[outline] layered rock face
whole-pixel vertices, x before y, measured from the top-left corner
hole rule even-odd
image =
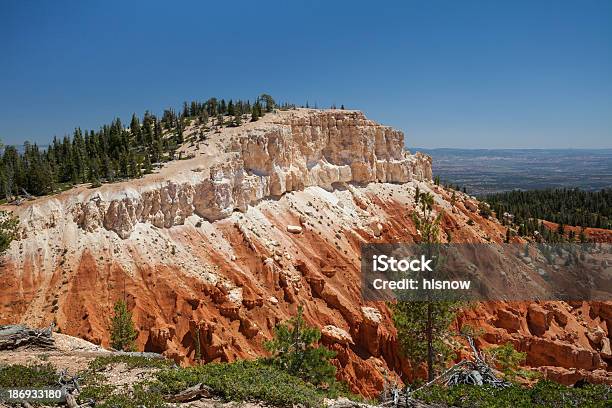
[[[358,112],[298,110],[268,115],[259,122],[209,135],[204,153],[189,160],[175,162],[144,179],[104,186],[93,190],[82,187],[13,208],[21,218],[20,238],[10,247],[0,273],[6,284],[0,288],[0,322],[21,321],[40,326],[55,320],[61,330],[107,346],[109,341],[108,320],[116,299],[127,298],[139,331],[138,343],[142,349],[161,352],[186,365],[200,359],[206,361],[248,358],[264,354],[263,342],[271,337],[274,326],[294,314],[298,304],[304,303],[309,321],[325,329],[325,340],[332,348],[338,333],[343,333],[341,359],[346,379],[366,394],[382,387],[382,372],[409,368],[399,357],[393,338],[388,311],[364,306],[359,298],[359,244],[368,240],[361,236],[371,229],[372,214],[383,209],[370,203],[368,185],[394,187],[393,194],[408,197],[414,182],[431,180],[431,160],[428,156],[405,152],[402,132],[372,122]],[[358,356],[359,347],[365,347],[374,358],[373,362]],[[187,129],[187,138],[198,130]]]
[[[369,242],[412,242],[417,234],[411,217],[417,188],[433,193],[436,211],[444,211],[442,235],[456,242],[503,242],[506,229],[495,221],[480,217],[475,200],[459,192],[451,205],[451,193],[431,183],[430,157],[404,152],[402,133],[368,120],[359,112],[299,110],[266,115],[263,120],[212,135],[195,158],[171,163],[157,174],[92,190],[82,187],[15,208],[21,219],[20,239],[13,242],[0,269],[0,324],[22,322],[41,327],[55,320],[62,332],[107,346],[109,342],[109,317],[116,299],[127,299],[139,333],[138,348],[162,353],[184,365],[198,361],[228,361],[265,355],[264,342],[272,337],[275,325],[293,316],[301,303],[308,322],[322,329],[322,341],[338,353],[334,361],[353,390],[372,397],[383,388],[384,379],[396,375],[405,380],[422,373],[422,368],[410,366],[399,351],[389,310],[383,302],[365,302],[360,295],[360,245]],[[528,364],[551,366],[546,372],[562,377],[576,367],[604,381],[609,377],[606,343],[610,336],[609,307],[581,309],[581,305],[564,305],[560,313],[538,304],[542,311],[528,305],[484,304],[458,319],[485,328],[482,346],[512,341],[529,353]],[[557,314],[566,316],[566,326],[555,323]],[[572,359],[564,347],[572,347],[577,357]],[[596,325],[602,333],[590,333]],[[590,335],[596,342],[582,341]]]
[[[479,304],[475,309],[465,311],[459,318],[460,323],[483,329],[485,334],[477,340],[478,347],[485,348],[497,344],[512,343],[516,350],[525,352],[527,356],[525,364],[538,370],[547,378],[569,386],[580,380],[596,383],[612,383],[612,354],[610,350],[610,333],[612,302],[540,302],[536,303],[516,302],[491,302]]]
[[[402,132],[375,123],[367,119],[359,112],[340,111],[306,112],[296,111],[291,114],[281,114],[258,127],[246,130],[229,141],[222,141],[225,145],[220,154],[224,159],[216,163],[204,163],[194,171],[190,181],[180,182],[171,179],[159,186],[149,185],[141,189],[127,188],[123,197],[108,197],[101,193],[94,193],[68,208],[81,228],[91,231],[101,227],[115,232],[122,238],[127,238],[137,223],[148,222],[160,228],[167,228],[184,222],[185,218],[194,215],[212,221],[228,217],[234,210],[245,211],[248,206],[268,197],[278,197],[290,191],[302,190],[310,186],[319,186],[331,191],[336,183],[361,183],[378,182],[405,183],[410,181],[431,179],[431,159],[423,154],[410,155],[404,149],[404,138]]]

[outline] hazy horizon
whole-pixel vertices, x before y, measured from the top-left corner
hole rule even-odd
[[[561,148],[555,147],[549,148],[527,147],[508,147],[504,148],[492,147],[433,147],[419,146],[415,147],[405,146],[409,150],[453,150],[484,151],[555,151],[612,151],[612,147],[565,147]]]
[[[467,187],[470,193],[478,195],[518,189],[527,190],[553,188],[578,188],[584,190],[595,191],[612,187],[612,149],[463,149],[443,148],[437,149],[417,148],[413,151],[420,151],[432,156],[432,172],[444,182]]]

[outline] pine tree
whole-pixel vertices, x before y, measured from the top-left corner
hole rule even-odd
[[[154,128],[155,122],[151,114],[146,110],[143,120],[142,127],[142,144],[149,146],[152,144],[154,137]]]
[[[183,144],[184,142],[184,126],[183,119],[181,118],[178,123],[177,129],[176,142],[179,146]]]
[[[137,178],[141,176],[141,173],[140,164],[136,158],[136,157],[132,151],[128,154],[129,177],[132,178]]]
[[[168,110],[165,110],[162,117],[161,122],[163,126],[166,130],[169,130],[175,126],[176,116],[175,112],[171,109],[166,109]]]
[[[123,152],[120,157],[119,160],[120,171],[121,177],[122,177],[126,178],[130,176],[129,165],[129,157],[127,153]]]
[[[205,125],[207,125],[209,117],[207,112],[204,109],[200,114],[199,118],[200,124]]]
[[[544,190],[516,191],[486,195],[485,200],[493,206],[503,206],[505,211],[514,214],[516,218],[525,220],[534,219],[544,219],[557,224],[591,227],[600,226],[604,228],[610,228],[612,215],[612,189],[603,189],[599,191],[583,191],[576,189],[548,189]]]
[[[217,99],[215,98],[210,98],[205,104],[209,117],[215,117],[217,114]]]
[[[399,301],[394,304],[390,304],[393,314],[393,320],[398,332],[398,339],[402,351],[415,366],[426,361],[429,381],[433,380],[436,367],[444,364],[452,353],[445,340],[450,336],[449,327],[454,319],[460,303],[453,301],[435,301],[428,298],[421,301],[411,302]],[[440,224],[444,213],[433,214],[433,196],[429,193],[418,193],[416,201],[417,208],[412,215],[413,220],[421,238],[421,243],[427,247],[439,243]]]
[[[127,305],[123,300],[118,300],[114,306],[114,315],[111,322],[111,345],[115,350],[131,351],[135,351],[135,345],[134,341],[138,337],[132,319],[132,313],[128,310]]]
[[[16,235],[19,222],[18,218],[10,212],[4,211],[0,211],[0,258],[9,247]]]
[[[276,104],[273,98],[268,94],[263,93],[260,97],[260,99],[264,101],[265,105],[265,111],[268,112],[272,112],[272,111],[276,106]]]
[[[329,350],[325,347],[317,344],[321,336],[320,331],[313,327],[306,326],[303,316],[303,308],[299,305],[297,315],[285,324],[278,325],[275,329],[274,339],[265,343],[266,349],[272,353],[272,362],[289,373],[315,385],[324,384],[330,385],[335,379],[335,367],[328,361],[335,356],[335,352]]]
[[[198,102],[194,101],[191,102],[190,111],[190,116],[193,117],[198,116],[200,108]]]
[[[100,165],[99,160],[96,156],[96,158],[92,159],[90,163],[89,169],[88,180],[91,184],[93,189],[94,188],[98,187],[101,185],[100,176]]]
[[[129,128],[125,128],[118,118],[102,126],[98,131],[75,129],[72,137],[66,136],[62,140],[55,137],[46,149],[39,149],[36,145],[25,142],[23,154],[12,146],[5,147],[0,162],[0,191],[7,200],[13,200],[25,190],[32,195],[43,195],[53,193],[57,183],[75,184],[89,182],[93,186],[98,186],[103,182],[113,182],[118,177],[132,178],[139,177],[142,171],[152,172],[152,164],[174,159],[177,144],[183,144],[186,121],[193,117],[202,125],[207,126],[210,118],[216,118],[218,126],[228,125],[239,126],[243,121],[242,113],[250,113],[253,121],[263,116],[262,100],[266,105],[266,109],[271,110],[277,106],[270,95],[262,95],[255,104],[240,100],[229,100],[229,104],[214,97],[203,103],[193,101],[184,103],[181,115],[177,115],[173,109],[165,109],[161,120],[146,110],[141,122],[135,112],[131,117]],[[164,137],[164,131],[169,135],[174,137]],[[291,106],[283,103],[283,108]],[[223,115],[229,111],[230,115]]]
[[[145,174],[149,174],[152,173],[153,170],[150,158],[148,152],[146,152],[144,158],[144,172]]]
[[[142,139],[141,132],[140,123],[138,119],[134,113],[132,116],[130,127],[131,134],[137,144],[141,145],[142,143]]]

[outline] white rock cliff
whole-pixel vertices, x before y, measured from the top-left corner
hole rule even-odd
[[[413,180],[431,180],[431,158],[419,153],[412,155],[405,150],[403,133],[367,119],[360,111],[329,111],[297,110],[278,114],[257,126],[236,132],[236,137],[223,141],[222,160],[192,170],[194,174],[191,180],[168,180],[122,191],[120,196],[93,192],[63,210],[73,215],[75,223],[88,232],[101,227],[115,232],[122,238],[128,237],[137,223],[145,221],[163,229],[182,224],[186,218],[194,214],[211,221],[227,218],[234,210],[245,211],[248,206],[267,197],[277,197],[287,192],[317,185],[330,191],[335,183],[358,183],[379,182],[404,183]]]

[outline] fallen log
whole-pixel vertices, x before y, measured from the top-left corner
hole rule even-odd
[[[53,326],[40,330],[21,325],[6,325],[4,326],[0,326],[0,350],[13,350],[22,347],[28,347],[51,348],[54,346],[54,341],[51,335]]]
[[[195,385],[184,390],[177,394],[167,398],[168,402],[185,402],[201,398],[210,398],[213,394],[213,390],[209,387],[201,383]]]
[[[496,371],[487,363],[483,354],[477,349],[472,337],[465,335],[472,351],[472,360],[465,359],[449,368],[431,381],[412,391],[409,387],[402,391],[395,384],[392,388],[390,396],[385,395],[381,402],[381,406],[404,407],[414,407],[419,406],[420,402],[413,398],[414,393],[422,389],[438,384],[450,387],[462,384],[467,384],[477,386],[489,385],[495,388],[506,388],[512,384],[498,377]]]
[[[163,355],[158,353],[152,352],[132,352],[117,350],[118,351],[113,350],[113,355],[127,356],[132,357],[141,357],[151,359],[165,359],[167,358]]]

